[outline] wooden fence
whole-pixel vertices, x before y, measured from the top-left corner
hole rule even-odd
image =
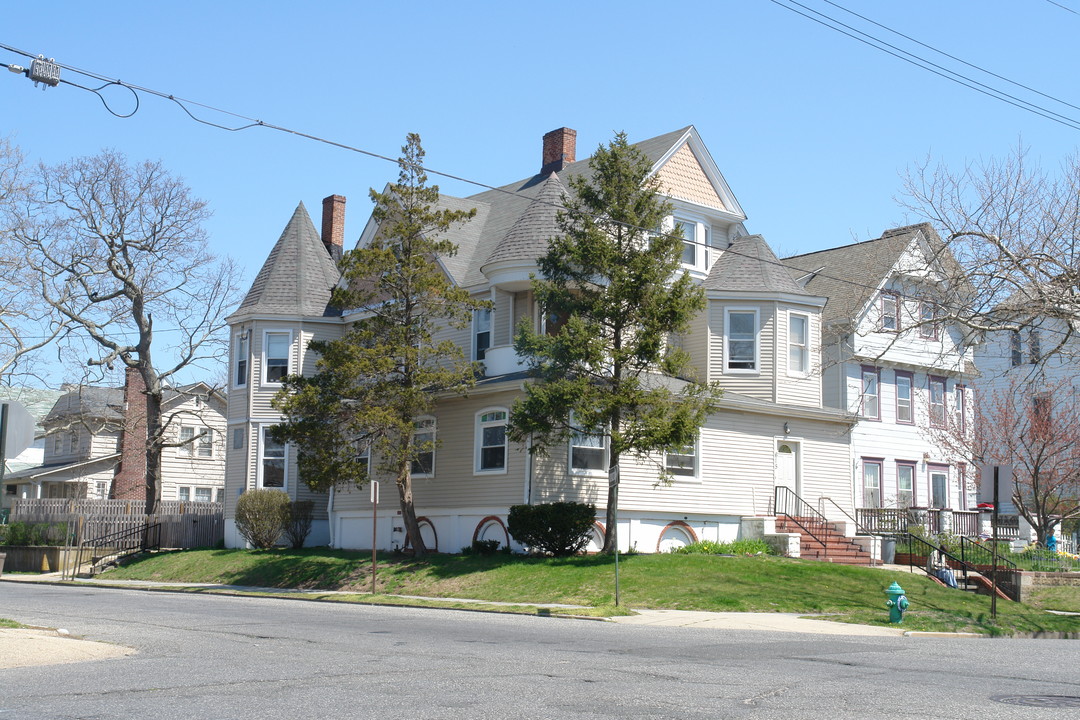
[[[143,512],[145,505],[137,501],[115,500],[39,499],[15,499],[9,519],[10,522],[42,522],[67,524],[75,543],[127,530],[134,530],[150,523],[161,524],[160,546],[168,548],[212,547],[221,542],[224,536],[223,503],[167,501],[160,503],[158,515],[147,516]]]

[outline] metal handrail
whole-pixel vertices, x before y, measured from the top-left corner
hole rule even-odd
[[[818,534],[824,536],[828,520],[789,488],[784,486],[776,486],[774,493],[774,514],[786,516],[823,547],[823,554],[827,555],[827,544]]]
[[[978,548],[980,552],[989,553],[992,558],[996,558],[999,564],[1005,569],[1016,571],[1020,567],[1015,563],[997,552],[996,547],[982,545],[969,538],[960,537],[961,547],[961,556],[966,562],[966,556],[965,549],[968,545],[972,545]]]
[[[71,571],[73,579],[84,563],[83,558],[84,550],[106,547],[117,546],[116,559],[120,559],[136,553],[160,548],[161,523],[147,523],[140,527],[117,531],[88,540],[80,540],[74,564]],[[125,548],[122,541],[138,538],[138,544],[129,544]],[[91,569],[97,561],[92,555],[91,557]]]
[[[879,534],[875,533],[864,526],[856,519],[829,497],[822,495],[819,499],[819,513],[824,514],[820,509],[821,504],[827,501],[854,524],[856,528],[856,532],[872,537],[879,537]],[[876,553],[876,544],[871,543],[871,564],[877,562]]]

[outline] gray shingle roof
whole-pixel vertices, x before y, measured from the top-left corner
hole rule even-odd
[[[331,291],[340,279],[339,271],[323,243],[304,206],[300,203],[255,279],[249,291],[236,311],[229,318],[230,323],[239,316],[255,314],[317,316],[340,314],[329,306]]]
[[[544,254],[547,250],[549,241],[557,227],[557,212],[566,191],[556,172],[552,172],[547,178],[543,180],[537,196],[520,216],[489,257],[486,264],[510,260],[534,259]]]
[[[445,236],[458,245],[458,255],[444,260],[444,264],[457,284],[468,287],[485,284],[486,279],[481,270],[497,251],[511,252],[509,247],[502,248],[504,240],[543,193],[554,194],[548,175],[538,174],[528,178],[464,198],[441,195],[439,204],[446,207],[477,208],[477,217],[461,226],[450,230]],[[634,144],[654,164],[686,137],[690,126]],[[534,207],[535,215],[529,220],[528,237],[530,241],[543,237],[544,245],[533,257],[539,257],[546,249],[546,240],[557,232],[554,213],[542,213],[539,207]],[[569,187],[571,178],[592,176],[588,158],[565,165],[559,173],[559,181],[564,189]],[[519,227],[521,244],[515,240],[513,244],[519,252],[524,246],[525,227]],[[550,227],[545,231],[543,223],[550,223]]]
[[[726,291],[750,291],[804,295],[811,294],[796,282],[765,241],[759,234],[739,238],[717,259],[703,285],[705,290]]]
[[[821,251],[786,258],[782,261],[798,281],[810,274],[803,286],[806,290],[829,299],[822,318],[826,324],[852,322],[876,293],[877,288],[892,271],[907,248],[920,235],[930,244],[932,251],[944,250],[944,245],[930,225],[922,223],[886,230],[880,238]],[[943,253],[942,259],[952,258],[948,253]]]
[[[75,418],[119,421],[123,419],[124,405],[124,388],[83,386],[70,391],[59,397],[43,421],[44,425]]]

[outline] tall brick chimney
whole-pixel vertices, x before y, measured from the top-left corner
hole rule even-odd
[[[125,409],[120,445],[121,458],[114,477],[110,496],[114,499],[135,500],[145,502],[147,494],[146,486],[147,464],[146,450],[147,438],[145,385],[137,369],[127,368],[125,374],[124,403]]]
[[[543,137],[543,150],[541,174],[547,175],[553,172],[559,172],[568,164],[576,161],[576,130],[564,127],[546,133]]]
[[[332,195],[323,199],[322,230],[322,241],[335,262],[341,259],[343,251],[345,213],[346,197],[339,195]]]

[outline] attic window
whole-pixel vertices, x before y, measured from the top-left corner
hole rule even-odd
[[[881,294],[881,330],[888,332],[895,332],[900,330],[900,297],[894,293],[887,292]]]

